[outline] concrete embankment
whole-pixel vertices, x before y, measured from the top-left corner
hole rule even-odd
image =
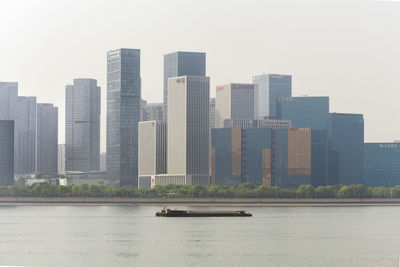
[[[212,206],[358,206],[387,205],[400,205],[400,199],[294,199],[272,198],[84,198],[41,198],[19,197],[0,197],[0,205],[153,205],[160,206],[158,205],[181,206],[185,205]]]

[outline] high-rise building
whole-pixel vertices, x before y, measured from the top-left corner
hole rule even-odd
[[[278,99],[277,110],[277,118],[284,120],[291,120],[292,127],[303,128],[311,127],[312,131],[311,137],[312,139],[312,174],[311,182],[313,186],[321,186],[326,184],[328,172],[328,132],[329,110],[329,97],[290,97],[286,98],[282,98]]]
[[[217,86],[216,91],[216,127],[220,128],[223,127],[224,121],[228,119],[233,120],[252,120],[258,118],[258,93],[257,86],[253,84],[244,84],[232,83],[227,85]]]
[[[227,119],[229,120],[224,120],[223,128],[229,128],[235,126],[240,126],[244,129],[253,128],[270,128],[275,130],[278,129],[286,129],[291,127],[291,121],[289,120],[279,120],[269,119],[247,120],[233,120]]]
[[[36,97],[26,97],[18,96],[17,101],[15,117],[15,132],[14,145],[15,149],[14,154],[14,158],[15,174],[32,174],[36,172],[36,101]]]
[[[50,104],[41,104],[37,103],[37,152],[36,171],[39,173],[56,174],[58,170],[58,159],[57,161],[58,153],[58,108]]]
[[[163,121],[147,121],[139,123],[138,155],[138,171],[139,175],[138,188],[152,188],[155,184],[155,175],[160,174],[167,174],[167,122]]]
[[[170,180],[163,180],[168,183],[197,184],[201,184],[205,185],[210,183],[209,152],[209,77],[191,76],[182,76],[168,79],[168,97],[169,101],[168,110],[168,165],[167,169]]]
[[[94,171],[98,171],[100,162],[100,135],[101,93],[101,89],[97,84],[97,80],[83,78],[74,80],[72,85],[67,85],[65,93],[66,98],[65,101],[65,171],[79,171],[83,172]]]
[[[242,164],[243,160],[242,149],[243,144],[242,133],[242,128],[239,126],[234,126],[230,128],[215,128],[211,129],[211,138],[212,144],[211,171],[212,175],[211,178],[212,184],[236,186],[242,182]]]
[[[210,102],[209,115],[210,127],[211,129],[216,127],[216,116],[215,118],[216,112],[216,99],[214,98],[210,98]]]
[[[59,144],[58,147],[58,174],[65,174],[65,144]]]
[[[364,143],[364,153],[363,176],[363,185],[370,187],[379,187],[377,186],[393,187],[400,184],[400,143]]]
[[[168,90],[168,79],[173,77],[186,76],[206,76],[206,54],[202,52],[188,52],[178,51],[168,54],[164,55],[164,89],[163,93],[164,99],[164,119],[167,120]]]
[[[244,131],[244,139],[246,140],[245,153],[244,151],[246,160],[244,166],[244,171],[243,175],[244,177],[244,181],[253,183],[257,184],[272,185],[272,157],[273,153],[272,148],[272,141],[273,143],[272,135],[274,131],[272,128],[249,128]]]
[[[14,121],[8,120],[0,120],[0,186],[8,186],[14,184]]]
[[[106,161],[107,163],[106,153],[104,152],[100,154],[100,171],[102,172],[106,172]]]
[[[141,121],[159,121],[163,120],[163,111],[164,105],[161,103],[147,103],[145,107],[142,108],[142,116]]]
[[[138,168],[138,123],[140,120],[141,81],[140,72],[140,49],[119,49],[117,50],[109,51],[107,55],[107,152],[107,174],[108,178],[114,181],[119,181],[121,186],[130,185],[137,186]]]
[[[362,114],[330,113],[329,126],[329,157],[328,184],[341,184],[345,185],[362,184],[364,137],[364,120]]]
[[[297,187],[304,184],[311,184],[311,128],[290,128],[288,129],[279,129],[273,132],[273,137],[274,143],[272,159],[273,163],[272,174],[272,185],[283,187]]]
[[[17,102],[18,90],[18,83],[16,82],[0,82],[0,120],[14,120],[15,118],[15,114]]]
[[[258,116],[263,117],[276,118],[276,112],[277,100],[280,98],[292,97],[292,75],[266,74],[261,75],[253,76],[253,84],[258,85]]]

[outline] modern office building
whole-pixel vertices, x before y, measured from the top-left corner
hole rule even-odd
[[[209,77],[193,76],[174,77],[168,80],[168,97],[169,101],[168,110],[168,165],[167,169],[169,178],[164,177],[163,183],[201,184],[205,185],[210,183],[209,154],[209,86]]]
[[[253,84],[244,84],[232,83],[227,85],[217,86],[216,91],[216,127],[219,128],[223,127],[224,120],[253,120],[258,118],[258,97],[257,86]]]
[[[18,83],[16,82],[0,82],[0,120],[14,120],[15,118],[15,114],[17,102],[18,90]]]
[[[163,121],[146,121],[139,123],[138,136],[138,174],[139,178],[138,183],[138,188],[150,188],[155,186],[155,175],[167,173],[167,122]]]
[[[141,121],[159,121],[163,120],[163,107],[164,107],[163,103],[147,103],[142,109],[142,117]]]
[[[278,99],[277,110],[277,118],[284,120],[290,120],[293,127],[304,128],[309,126],[312,130],[311,139],[312,137],[312,186],[321,186],[326,184],[328,172],[328,132],[329,110],[329,97],[289,97],[287,98],[282,98]]]
[[[363,172],[363,185],[370,187],[379,187],[377,186],[393,187],[400,184],[400,143],[364,143],[364,157]]]
[[[36,172],[36,115],[36,97],[27,97],[17,96],[17,103],[15,113],[15,132],[14,145],[15,149],[14,154],[14,165],[16,174],[32,174]]]
[[[14,121],[8,120],[0,120],[0,186],[8,186],[14,184]]]
[[[37,103],[37,150],[36,171],[39,173],[52,174],[56,174],[58,170],[58,108],[51,104],[47,104]]]
[[[58,174],[65,174],[65,144],[59,144],[58,147]]]
[[[107,176],[114,182],[119,181],[121,186],[128,185],[138,186],[138,123],[140,120],[141,80],[140,73],[140,49],[119,49],[117,50],[109,51],[107,55],[107,152]]]
[[[311,184],[311,128],[291,128],[289,129],[281,129],[274,131],[273,136],[274,143],[272,159],[273,163],[272,174],[272,185],[283,187],[297,187],[304,184]]]
[[[101,103],[101,89],[97,84],[97,80],[93,79],[82,78],[73,80],[73,85],[67,85],[65,93],[65,171],[78,171],[83,172],[94,171],[98,171],[100,166],[100,125]]]
[[[106,164],[107,160],[106,153],[104,152],[100,154],[100,172],[106,172]]]
[[[290,120],[292,124],[292,127],[309,127],[315,130],[328,130],[329,112],[329,97],[287,97],[278,99],[277,108],[277,115],[278,119],[285,120]]]
[[[329,157],[328,184],[341,184],[345,185],[362,184],[363,169],[364,129],[364,120],[362,114],[330,113],[329,126]]]
[[[268,127],[263,128],[250,128],[244,131],[245,147],[244,151],[245,155],[245,160],[243,165],[244,173],[243,172],[244,181],[256,184],[272,185],[272,141],[273,141],[272,137],[273,129]]]
[[[209,116],[210,127],[211,128],[209,129],[216,128],[216,116],[215,118],[216,112],[216,98],[210,98]]]
[[[168,92],[168,79],[173,77],[186,76],[201,76],[205,77],[206,73],[206,53],[200,52],[188,52],[178,51],[168,54],[164,55],[164,88],[163,92],[164,102],[164,120],[168,119],[167,118]]]
[[[263,117],[276,118],[276,110],[277,102],[279,98],[286,98],[292,96],[292,75],[267,74],[263,74],[261,75],[253,76],[253,84],[258,85],[258,116]]]
[[[242,140],[242,128],[239,126],[234,126],[230,128],[215,128],[211,129],[212,150],[211,163],[211,184],[236,186],[243,182],[242,165],[243,160],[242,149],[243,144]]]

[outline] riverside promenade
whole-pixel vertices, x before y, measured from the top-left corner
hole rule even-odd
[[[369,206],[400,205],[400,198],[393,198],[379,199],[375,198],[357,199],[350,199],[334,198],[324,199],[284,198],[94,198],[85,197],[53,198],[11,197],[0,197],[0,205],[152,205],[157,206],[161,205],[178,206],[190,205],[191,206]]]

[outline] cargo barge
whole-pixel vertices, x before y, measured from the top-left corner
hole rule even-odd
[[[167,217],[249,217],[253,215],[242,210],[236,211],[214,210],[202,210],[204,211],[198,210],[173,210],[164,208],[164,209],[159,212],[156,213],[156,216]]]

